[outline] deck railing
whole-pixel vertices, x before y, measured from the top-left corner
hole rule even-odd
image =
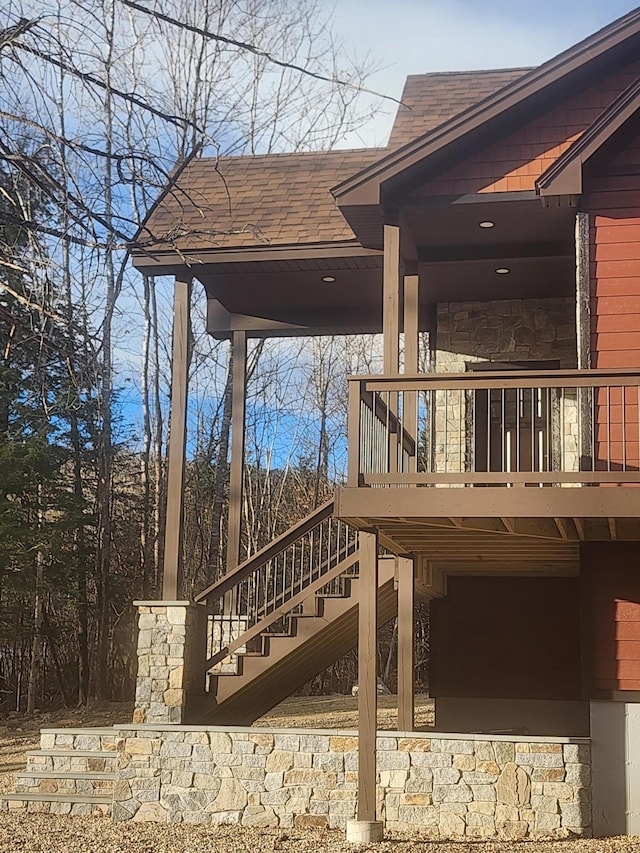
[[[349,452],[348,485],[384,487],[433,486],[563,486],[640,483],[640,370],[614,370],[500,371],[481,370],[464,374],[446,374],[352,377],[349,381]]]
[[[287,630],[289,616],[294,615],[316,595],[340,595],[346,579],[358,576],[358,530],[333,516],[334,503],[331,499],[264,548],[196,596],[196,602],[205,604],[208,610],[205,671],[210,673],[235,672],[237,665],[237,655],[260,649],[264,637],[271,633],[280,633]]]

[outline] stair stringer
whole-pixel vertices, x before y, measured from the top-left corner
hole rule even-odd
[[[266,655],[243,656],[239,674],[216,675],[211,686],[216,689],[216,704],[205,709],[203,702],[194,713],[193,723],[249,725],[357,645],[358,625],[358,578],[349,578],[349,595],[342,598],[333,597],[321,599],[321,615],[292,617],[296,629],[291,636],[270,636]],[[394,585],[395,559],[380,559],[379,564],[378,597],[378,625],[384,625],[397,615],[397,592]]]

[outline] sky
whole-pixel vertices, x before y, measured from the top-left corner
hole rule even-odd
[[[531,66],[544,62],[635,8],[639,0],[495,0],[338,0],[335,9],[335,30],[344,40],[345,48],[361,56],[368,53],[379,71],[369,79],[370,88],[399,99],[406,75],[438,71],[452,71]],[[341,147],[385,144],[396,106],[387,102],[364,130],[346,139]]]

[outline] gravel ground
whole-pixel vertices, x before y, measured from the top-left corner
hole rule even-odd
[[[0,814],[0,853],[344,853],[355,850],[374,850],[378,853],[523,853],[640,853],[640,837],[546,842],[432,842],[413,835],[389,834],[384,842],[378,845],[347,845],[342,831],[262,830],[238,827],[176,826],[130,823],[114,825],[108,818],[76,818],[5,812]],[[12,790],[14,772],[25,766],[25,750],[37,747],[40,727],[111,725],[130,721],[131,706],[111,704],[87,709],[57,712],[0,720],[0,792]],[[259,720],[256,725],[278,727],[325,728],[355,728],[357,724],[357,700],[350,696],[291,698]],[[382,729],[394,728],[396,719],[395,697],[383,696],[379,702],[378,726]],[[428,725],[432,720],[432,703],[426,698],[416,697],[416,720],[418,725]]]
[[[378,845],[348,845],[341,831],[256,830],[238,827],[223,827],[175,826],[129,823],[116,825],[104,818],[68,818],[34,815],[14,815],[2,813],[0,817],[0,853],[23,851],[30,853],[158,853],[311,853],[343,853],[370,850],[380,853],[636,853],[640,848],[640,838],[621,838],[601,840],[578,840],[554,842],[431,842],[412,837],[393,836]]]

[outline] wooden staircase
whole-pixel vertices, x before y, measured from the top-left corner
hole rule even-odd
[[[198,595],[195,601],[206,606],[207,657],[204,669],[205,694],[191,704],[191,723],[248,725],[338,659],[357,644],[358,602],[358,539],[356,530],[333,517],[334,500],[330,500],[261,551]],[[381,626],[397,614],[394,557],[379,557],[378,621]]]

